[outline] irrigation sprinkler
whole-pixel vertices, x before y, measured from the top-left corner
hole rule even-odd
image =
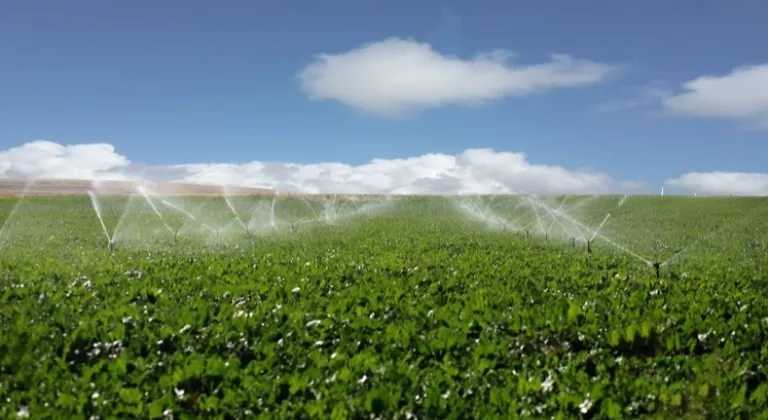
[[[115,245],[114,240],[110,239],[108,242],[108,249],[110,253],[113,253],[114,251]]]
[[[571,238],[572,247],[575,248],[576,246],[576,238],[574,237]]]
[[[593,254],[591,246],[592,241],[591,239],[586,241],[586,253],[587,265],[591,267],[592,259],[592,254]]]
[[[662,263],[656,262],[655,261],[652,265],[654,268],[655,269],[656,279],[660,279],[660,270]]]

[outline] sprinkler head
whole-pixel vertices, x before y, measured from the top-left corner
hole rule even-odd
[[[660,278],[660,271],[661,263],[657,262],[655,262],[654,261],[653,266],[655,270],[657,280],[658,279]]]
[[[113,240],[109,240],[108,243],[108,248],[110,252],[114,251],[114,242]]]
[[[571,238],[572,240],[572,247],[574,247],[575,249],[576,244],[576,240],[575,238]]]

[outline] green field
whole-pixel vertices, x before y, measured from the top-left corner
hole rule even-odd
[[[355,203],[232,198],[231,210],[221,197],[173,199],[188,215],[156,201],[157,213],[143,199],[98,198],[108,236],[115,236],[112,251],[89,197],[0,199],[0,413],[3,417],[78,418],[394,418],[768,418],[768,198],[641,197],[597,196],[589,197],[398,198]],[[659,279],[652,265],[660,265]]]

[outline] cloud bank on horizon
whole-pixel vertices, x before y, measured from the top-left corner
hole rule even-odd
[[[223,163],[201,163],[154,166],[137,163],[118,153],[112,145],[106,143],[65,145],[49,141],[38,140],[0,152],[0,178],[27,178],[125,180],[164,182],[184,182],[274,188],[286,191],[312,193],[387,194],[508,194],[512,193],[567,194],[644,193],[649,191],[644,183],[614,179],[605,173],[571,170],[563,167],[529,162],[525,154],[499,151],[485,148],[469,149],[456,155],[430,154],[399,159],[375,159],[357,166],[336,162],[302,164],[253,161],[241,164]],[[688,173],[665,183],[681,192],[708,194],[768,195],[768,174],[730,173]]]

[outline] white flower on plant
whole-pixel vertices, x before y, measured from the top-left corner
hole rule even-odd
[[[29,418],[30,416],[30,412],[27,406],[21,406],[17,412],[16,415],[17,418]]]
[[[697,335],[697,338],[699,342],[704,342],[712,332],[712,330],[709,330],[709,331],[705,333],[701,333]]]
[[[580,412],[585,415],[592,407],[594,403],[593,401],[589,399],[589,394],[587,394],[587,398],[581,403],[579,405]]]
[[[542,391],[546,393],[551,392],[554,386],[554,380],[550,374],[541,385]]]

